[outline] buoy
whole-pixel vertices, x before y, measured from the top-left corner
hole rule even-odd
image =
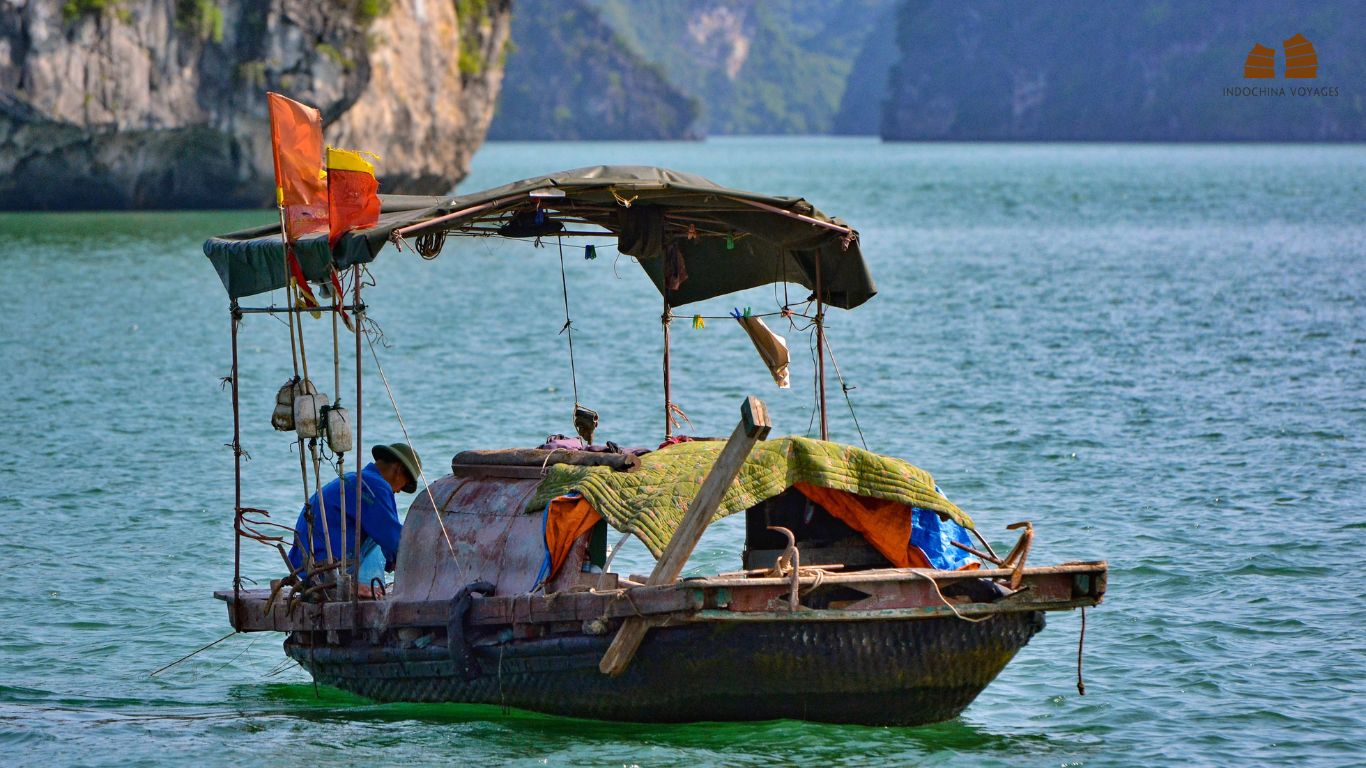
[[[346,409],[340,406],[324,406],[325,416],[323,423],[326,438],[329,449],[336,454],[351,452],[353,445],[352,435],[349,424],[349,415]]]
[[[314,392],[299,395],[295,398],[293,408],[293,416],[295,431],[300,438],[310,439],[318,437],[321,433],[320,422],[323,409],[330,403],[327,395]]]
[[[316,393],[316,389],[308,379],[301,380],[290,378],[278,390],[271,422],[274,429],[278,431],[291,431],[295,430],[294,407],[295,400],[299,395]]]

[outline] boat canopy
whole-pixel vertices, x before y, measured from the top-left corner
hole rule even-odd
[[[307,279],[326,282],[333,267],[340,270],[373,260],[386,243],[404,244],[422,237],[427,249],[439,248],[443,236],[555,237],[560,236],[616,237],[619,252],[635,257],[672,306],[679,306],[753,287],[775,283],[795,283],[814,290],[819,281],[824,303],[848,309],[861,305],[877,292],[860,250],[857,232],[836,218],[826,216],[802,198],[769,196],[722,187],[700,176],[649,166],[594,166],[535,177],[467,195],[436,197],[384,195],[378,226],[344,234],[332,248],[325,232],[300,238],[293,249]],[[279,224],[209,238],[203,248],[233,300],[285,287],[286,271]]]

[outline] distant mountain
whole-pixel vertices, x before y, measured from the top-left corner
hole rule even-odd
[[[799,134],[831,132],[854,60],[876,22],[893,0],[658,0],[590,0],[607,22],[643,57],[660,66],[672,82],[701,101],[703,127],[709,134]]]
[[[1126,3],[1069,0],[1027,4],[1005,0],[906,0],[897,12],[896,39],[899,49],[882,122],[882,137],[893,140],[1010,140],[1317,141],[1366,140],[1366,32],[1360,2],[1286,2],[1282,0],[1214,0],[1200,3],[1153,0]],[[1311,42],[1318,62],[1315,78],[1285,78],[1287,41],[1299,33]],[[1256,44],[1272,49],[1274,77],[1246,79],[1243,65]]]
[[[633,51],[585,0],[515,0],[510,49],[501,96],[488,137],[493,140],[675,139],[692,137],[699,112],[697,101],[669,83],[662,70]]]
[[[881,9],[870,25],[861,50],[854,60],[832,128],[832,133],[848,135],[877,135],[880,129],[882,112],[888,95],[890,74],[899,57],[896,32],[897,5],[889,3]]]

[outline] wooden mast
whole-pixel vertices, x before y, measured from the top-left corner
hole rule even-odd
[[[815,265],[816,325],[816,349],[818,360],[818,386],[819,396],[818,405],[820,421],[820,436],[822,440],[828,440],[828,426],[826,400],[826,384],[824,343],[825,339],[824,328],[823,293],[820,250],[816,254]]]

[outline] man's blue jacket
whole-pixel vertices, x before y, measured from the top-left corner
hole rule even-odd
[[[326,484],[321,491],[333,556],[339,559],[342,551],[341,528],[341,495],[346,494],[347,534],[345,549],[348,562],[355,568],[356,532],[359,527],[366,538],[372,539],[383,551],[386,571],[393,571],[396,562],[402,527],[397,514],[395,494],[373,462],[361,470],[362,525],[356,526],[355,473],[349,473]],[[308,527],[303,508],[300,512],[295,528],[295,541],[289,553],[289,560],[296,570],[304,563],[301,545],[309,541]],[[315,560],[324,560],[327,555],[321,515],[318,511],[318,493],[308,501],[314,511],[312,550]]]

